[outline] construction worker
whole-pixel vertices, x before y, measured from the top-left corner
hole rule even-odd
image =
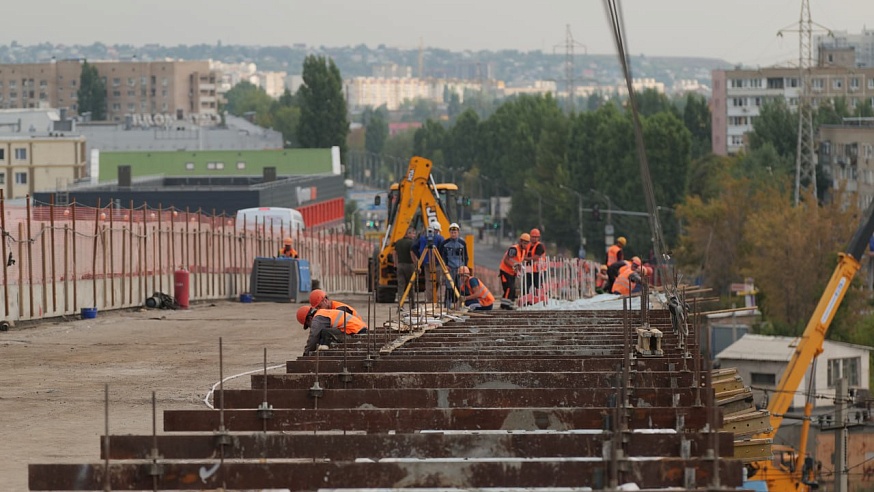
[[[516,291],[516,279],[524,258],[524,254],[530,243],[530,235],[527,233],[522,233],[519,238],[519,242],[511,246],[506,252],[499,266],[500,271],[499,274],[502,286],[501,309],[515,309]]]
[[[528,267],[526,271],[526,289],[532,296],[531,301],[534,303],[539,302],[541,273],[543,266],[540,259],[545,255],[545,246],[540,242],[541,234],[539,229],[534,228],[529,232],[530,240],[529,245],[525,252],[525,263]]]
[[[394,246],[395,262],[397,270],[398,286],[398,296],[399,300],[406,290],[407,286],[410,282],[418,260],[415,250],[414,243],[416,239],[416,228],[409,227],[404,237],[395,242]],[[408,297],[410,308],[415,308],[415,288],[412,288]]]
[[[623,249],[627,242],[626,237],[621,236],[616,239],[614,244],[610,246],[607,250],[607,255],[605,264],[609,266],[618,261],[624,260],[624,256]]]
[[[620,260],[608,265],[607,272],[608,279],[606,283],[604,288],[607,293],[612,292],[612,287],[622,268],[628,265],[630,266],[630,262],[626,260]]]
[[[630,263],[628,262],[620,269],[619,273],[614,282],[612,288],[612,293],[627,296],[632,293],[636,285],[642,281],[640,274],[640,270],[642,263],[639,257],[635,256]]]
[[[302,306],[298,309],[296,317],[304,329],[311,329],[304,351],[304,355],[320,350],[328,350],[332,342],[343,340],[346,334],[354,335],[367,333],[367,326],[363,320],[344,311],[329,309],[319,309],[309,306]]]
[[[330,299],[325,291],[320,289],[314,289],[309,296],[310,306],[319,309],[330,309],[346,311],[348,313],[356,317],[361,318],[357,311],[352,307],[346,304]]]
[[[599,269],[596,273],[595,288],[595,292],[598,294],[602,294],[606,292],[605,288],[607,283],[608,279],[607,271],[608,269],[607,265],[600,265]]]
[[[459,268],[468,264],[469,259],[467,247],[466,243],[460,238],[460,227],[456,222],[449,225],[449,231],[450,237],[443,242],[439,250],[441,256],[444,260],[455,287],[459,286]],[[444,302],[447,309],[452,307],[456,300],[452,287],[447,280],[445,283],[445,291]]]
[[[416,253],[422,264],[422,272],[426,281],[426,302],[431,302],[432,299],[437,299],[434,290],[438,284],[433,284],[432,273],[439,278],[441,267],[439,263],[429,252],[432,247],[439,254],[440,247],[445,240],[441,233],[442,226],[436,221],[418,240],[416,248]]]
[[[283,245],[276,256],[280,257],[284,257],[298,259],[299,257],[298,253],[292,246],[294,240],[290,237],[285,237],[283,240]]]
[[[459,290],[461,298],[465,305],[469,310],[480,311],[488,311],[493,309],[494,297],[486,286],[478,279],[472,276],[470,269],[466,266],[461,266],[458,270],[459,281],[460,283]]]

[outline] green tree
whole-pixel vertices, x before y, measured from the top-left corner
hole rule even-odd
[[[297,129],[297,140],[303,148],[329,148],[337,145],[343,155],[346,150],[346,139],[349,129],[346,101],[343,94],[342,79],[340,72],[333,60],[321,56],[309,55],[304,59],[302,77],[304,83],[299,90],[297,96],[300,107],[300,119]]]
[[[691,158],[696,159],[712,153],[711,111],[705,97],[690,93],[686,97],[685,104],[683,111],[683,120],[692,137]]]
[[[365,125],[365,147],[367,151],[376,154],[382,153],[389,134],[388,119],[384,111],[380,110],[376,110],[371,115]]]
[[[89,64],[87,60],[83,62],[79,86],[77,93],[77,110],[80,115],[90,111],[92,120],[101,121],[106,119],[106,84],[100,76],[95,65]]]
[[[791,112],[783,98],[775,98],[762,106],[759,116],[752,121],[753,131],[749,136],[751,150],[755,150],[769,143],[773,146],[779,156],[789,162],[795,162],[797,145],[797,137],[798,119],[797,114]]]
[[[444,168],[445,164],[444,153],[447,143],[448,133],[445,127],[438,122],[428,119],[423,126],[415,131],[413,141],[413,154],[424,157],[432,161],[435,167]]]
[[[241,81],[229,90],[224,96],[227,101],[226,108],[228,112],[236,116],[242,116],[247,113],[255,113],[256,117],[255,120],[267,118],[271,106],[274,102],[272,98],[267,94],[265,90],[255,85],[248,81]]]
[[[641,92],[635,91],[638,110],[642,116],[649,116],[664,112],[672,113],[679,116],[676,107],[668,96],[654,89],[646,89]]]
[[[450,130],[446,144],[446,151],[449,166],[457,170],[468,171],[478,163],[481,142],[479,133],[480,127],[479,116],[471,109],[467,109],[459,116]]]

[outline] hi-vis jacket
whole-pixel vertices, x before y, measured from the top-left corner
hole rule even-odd
[[[524,258],[525,250],[521,245],[515,244],[509,248],[502,259],[500,266],[500,270],[510,275],[516,275],[515,265],[521,262]]]
[[[468,278],[461,287],[461,292],[459,293],[463,296],[475,296],[475,302],[477,302],[484,307],[491,306],[494,302],[495,299],[487,287],[480,281],[472,277],[468,277]],[[476,280],[477,286],[471,286],[471,280]]]
[[[324,319],[328,320],[330,324],[329,327],[338,329],[342,332],[349,334],[356,334],[363,329],[367,328],[366,323],[361,319],[344,311],[333,309],[318,309],[312,319],[311,326],[315,326],[318,323],[324,323]]]

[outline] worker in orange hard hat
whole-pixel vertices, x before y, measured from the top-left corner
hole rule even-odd
[[[612,288],[612,293],[626,296],[631,294],[634,290],[637,284],[642,283],[641,272],[642,262],[640,258],[636,256],[620,269],[619,273],[614,282]]]
[[[610,246],[607,250],[606,262],[604,263],[608,266],[624,259],[623,249],[626,245],[627,241],[625,237],[620,236],[616,240],[614,244]]]
[[[512,245],[505,253],[499,266],[499,274],[502,286],[501,309],[515,309],[516,291],[516,280],[518,273],[521,268],[525,253],[531,240],[530,234],[526,233],[522,233],[517,244]]]
[[[282,257],[298,259],[299,257],[298,252],[292,247],[293,241],[292,237],[287,237],[283,239],[283,245],[276,256]]]
[[[526,283],[526,288],[532,295],[533,302],[537,302],[540,295],[541,272],[545,269],[541,259],[545,256],[545,248],[541,240],[541,233],[539,229],[534,228],[529,232],[530,242],[525,252],[525,264],[527,268],[525,277]]]
[[[310,306],[319,309],[332,309],[345,311],[354,316],[361,318],[361,317],[355,309],[347,304],[330,299],[325,291],[320,289],[314,289],[309,296]]]
[[[476,311],[485,311],[492,310],[495,298],[484,284],[477,278],[472,276],[470,269],[466,266],[462,266],[458,269],[459,281],[459,290],[462,300],[467,308]]]
[[[326,350],[330,348],[330,344],[344,339],[346,335],[357,335],[367,333],[367,326],[363,320],[344,311],[331,309],[320,309],[310,306],[301,306],[297,312],[296,317],[304,329],[310,329],[310,334],[305,348],[304,355],[319,350]]]

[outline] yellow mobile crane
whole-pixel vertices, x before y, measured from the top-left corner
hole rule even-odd
[[[403,237],[409,227],[430,229],[438,223],[444,233],[448,233],[449,225],[452,221],[448,211],[453,207],[447,206],[454,202],[458,187],[452,183],[436,184],[431,174],[433,163],[424,157],[414,157],[410,160],[407,172],[399,182],[392,185],[388,193],[386,229],[382,241],[369,261],[368,272],[368,291],[376,290],[376,302],[385,303],[394,302],[397,291],[397,271],[393,254],[395,242]],[[466,240],[471,263],[473,258],[473,249],[472,240],[469,236]],[[378,206],[381,199],[378,194],[375,200]]]
[[[768,405],[771,430],[755,437],[773,439],[777,432],[807,369],[822,351],[825,337],[836,312],[860,267],[860,263],[874,231],[874,206],[871,206],[865,220],[856,231],[847,247],[846,252],[840,253],[838,263],[829,281],[814,312],[796,346],[793,354]],[[772,446],[772,460],[753,462],[748,465],[748,481],[765,482],[768,492],[804,492],[818,488],[813,476],[812,460],[805,458],[812,405],[809,397],[804,408],[804,419],[798,451],[786,446],[776,445]]]

